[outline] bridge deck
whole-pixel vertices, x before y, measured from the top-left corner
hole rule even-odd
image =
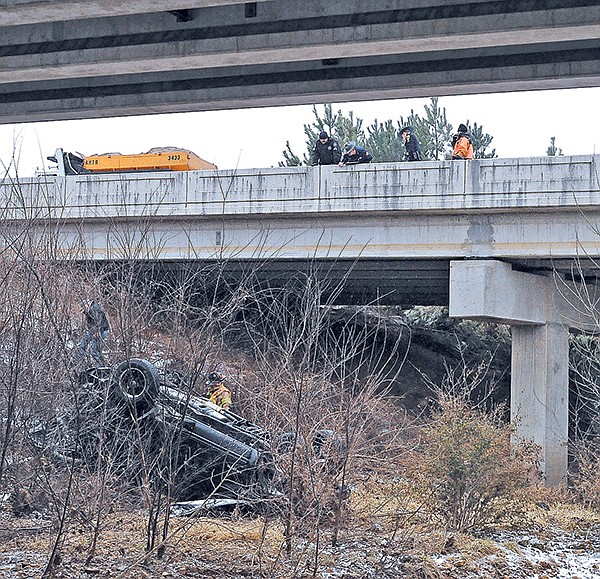
[[[446,303],[448,263],[451,259],[492,258],[508,261],[523,269],[559,269],[566,274],[585,257],[582,275],[596,276],[593,259],[600,257],[600,156],[581,156],[385,164],[374,164],[352,167],[308,167],[230,171],[88,175],[42,178],[0,185],[5,240],[26,221],[40,236],[52,231],[58,256],[81,259],[106,260],[135,259],[165,264],[217,261],[270,263],[262,269],[276,275],[298,269],[298,263],[320,263],[326,278],[344,277],[352,269],[353,295],[392,295],[401,301],[418,291],[421,302]],[[400,280],[406,280],[407,292],[399,292]],[[430,289],[419,289],[426,282]]]
[[[110,0],[79,2],[60,0],[0,0],[0,123],[239,108],[459,94],[598,86],[600,82],[600,7],[597,0],[555,0],[548,2],[473,0],[390,0],[383,2],[297,2],[293,0],[246,2],[239,0]]]

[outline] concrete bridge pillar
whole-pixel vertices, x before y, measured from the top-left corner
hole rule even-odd
[[[565,291],[575,288],[565,283],[564,288],[557,288],[554,278],[511,270],[510,264],[490,259],[451,262],[450,275],[450,316],[512,325],[511,418],[516,424],[516,437],[534,442],[541,447],[542,471],[547,485],[554,486],[566,482],[567,471],[569,327],[588,329],[593,322],[584,315],[586,308],[577,302],[579,291]]]
[[[568,394],[569,330],[564,324],[549,323],[540,326],[526,325],[512,325],[511,400],[511,418],[516,424],[517,436],[523,439],[532,440],[541,447],[543,472],[548,485],[554,486],[566,481],[567,465],[568,421]]]

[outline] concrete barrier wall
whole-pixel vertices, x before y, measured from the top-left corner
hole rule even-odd
[[[599,156],[508,159],[374,164],[348,167],[337,166],[259,169],[234,171],[206,171],[162,173],[130,173],[38,178],[0,184],[0,200],[4,208],[3,219],[43,218],[66,219],[100,219],[149,215],[190,217],[201,216],[264,214],[286,214],[391,212],[455,212],[495,209],[520,211],[559,207],[577,208],[600,205]]]
[[[600,156],[563,156],[559,157],[547,157],[512,159],[495,159],[469,163],[465,191],[468,197],[469,206],[486,206],[492,208],[513,208],[543,206],[551,207],[564,206],[578,207],[598,204],[600,188]]]

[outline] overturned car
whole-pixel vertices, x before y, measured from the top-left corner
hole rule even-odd
[[[308,444],[304,438],[288,432],[274,436],[263,428],[231,411],[218,406],[205,397],[193,394],[193,380],[179,372],[162,368],[144,359],[132,358],[111,367],[88,368],[80,374],[77,392],[77,411],[60,417],[30,433],[37,446],[51,452],[56,458],[79,464],[80,468],[108,473],[117,484],[138,485],[166,494],[183,508],[178,511],[184,515],[188,504],[192,511],[200,500],[205,508],[245,504],[253,507],[277,505],[284,496],[289,482],[289,460],[293,451],[299,461],[312,459],[330,472],[339,469],[338,457],[344,453],[344,443],[332,430],[316,430]]]
[[[203,396],[194,395],[186,377],[178,372],[160,369],[147,360],[133,358],[117,364],[114,368],[89,368],[80,375],[81,391],[91,395],[88,400],[97,400],[96,404],[88,404],[88,414],[96,426],[100,412],[107,427],[100,434],[93,428],[87,428],[81,446],[85,455],[94,454],[104,438],[102,445],[119,465],[121,472],[127,472],[129,479],[150,480],[169,486],[169,492],[177,501],[199,498],[249,500],[269,499],[280,495],[280,474],[274,460],[270,435],[259,426],[228,410],[221,408]]]

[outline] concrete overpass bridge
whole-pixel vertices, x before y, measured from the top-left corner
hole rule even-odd
[[[596,0],[383,0],[377,2],[266,0],[251,2],[236,0],[95,0],[76,2],[63,0],[0,0],[0,123],[266,106],[526,90],[598,86],[600,82],[600,6]]]
[[[541,444],[547,481],[557,484],[566,473],[568,374],[568,328],[594,326],[577,282],[586,277],[590,289],[596,277],[594,261],[599,255],[598,156],[480,161],[464,164],[450,162],[352,168],[293,169],[177,175],[158,174],[53,178],[2,186],[2,241],[7,245],[24,230],[48,242],[57,256],[81,259],[135,259],[175,264],[200,260],[259,261],[270,264],[272,278],[308,262],[322,264],[324,276],[345,281],[341,300],[357,302],[449,304],[451,315],[504,322],[513,325],[512,412],[521,434]],[[374,3],[273,0],[118,0],[0,0],[0,123],[7,123],[327,102],[594,86],[600,86],[600,6],[596,0],[384,0]]]
[[[347,303],[363,303],[376,299],[385,304],[448,305],[449,262],[455,259],[500,259],[520,271],[545,274],[558,270],[564,276],[594,279],[598,274],[593,259],[600,255],[600,241],[596,221],[600,209],[599,156],[556,157],[476,160],[467,164],[450,161],[410,163],[376,163],[352,167],[299,167],[241,170],[144,173],[89,174],[61,177],[51,175],[2,184],[3,222],[10,223],[31,219],[33,224],[52,223],[61,229],[60,253],[99,261],[128,259],[131,249],[123,246],[121,231],[129,230],[128,239],[142,260],[168,262],[196,260],[248,261],[265,259],[285,263],[286,274],[308,260],[339,266],[344,278],[351,262],[354,269],[347,281],[348,286],[339,299]],[[141,242],[151,229],[153,244]]]
[[[88,260],[128,260],[177,265],[194,263],[261,264],[262,275],[288,278],[308,263],[318,265],[324,281],[344,284],[339,299],[353,303],[448,304],[452,316],[511,324],[513,337],[511,405],[513,417],[519,417],[519,434],[541,444],[547,481],[558,484],[566,474],[568,418],[568,333],[571,328],[596,331],[596,264],[600,254],[600,156],[582,156],[362,165],[354,167],[310,167],[236,171],[48,176],[17,183],[4,183],[0,186],[2,243],[8,251],[15,237],[27,230],[44,247],[52,246],[54,258]]]

